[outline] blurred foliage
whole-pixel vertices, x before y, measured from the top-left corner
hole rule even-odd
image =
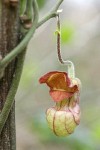
[[[41,10],[42,6],[43,8],[47,0],[37,0],[38,5]]]
[[[32,83],[32,81],[35,83],[34,81],[35,81],[36,78],[35,78],[36,76],[37,69],[38,69],[36,64],[33,63],[28,63],[26,65],[24,65],[24,69],[23,69],[22,77],[21,77],[21,82],[20,85],[22,86],[22,88],[29,88],[30,85]],[[33,81],[34,80],[34,81]]]
[[[92,126],[94,133],[93,131],[92,135],[94,138],[95,139],[100,142],[100,120],[99,122],[97,121],[93,124],[93,128]]]
[[[74,27],[71,23],[67,22],[65,23],[63,23],[61,29],[61,36],[62,44],[68,43],[72,41],[73,36],[75,32],[75,28]]]

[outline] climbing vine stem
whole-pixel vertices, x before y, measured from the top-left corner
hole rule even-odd
[[[15,72],[12,83],[11,87],[7,96],[6,101],[3,108],[1,113],[0,116],[0,132],[1,134],[4,125],[7,119],[13,103],[14,101],[15,95],[17,91],[21,75],[23,67],[24,60],[26,51],[26,46],[27,46],[29,41],[33,35],[36,29],[37,28],[39,27],[44,23],[51,18],[56,17],[57,15],[57,10],[62,2],[63,2],[63,0],[59,0],[55,7],[51,10],[49,14],[46,16],[38,23],[38,8],[36,0],[33,0],[33,4],[34,18],[32,27],[28,32],[24,38],[19,44],[17,47],[16,47],[7,55],[0,61],[0,70],[1,74],[2,72],[9,63],[17,56],[18,56],[17,64]]]
[[[15,95],[17,91],[20,79],[22,72],[24,60],[26,51],[25,47],[20,55],[19,53],[18,59],[17,57],[18,61],[17,59],[17,64],[15,72],[13,79],[12,84],[7,96],[4,106],[0,115],[0,134],[1,134],[3,127],[7,119],[13,103],[14,101]],[[38,12],[38,8],[36,0],[33,1],[34,6],[33,4],[34,14],[33,28],[34,27],[33,33],[35,32],[36,26],[38,22],[38,15],[39,17]]]
[[[0,63],[0,73],[1,71],[2,70],[16,57],[16,56],[23,51],[23,50],[27,45],[29,41],[33,35],[33,34],[35,30],[35,26],[34,25],[36,21],[34,21],[34,22],[31,29],[29,31],[26,35],[24,39],[21,41],[19,45],[12,50],[9,54],[5,56],[6,57],[2,59]],[[51,10],[49,14],[45,16],[42,20],[40,20],[36,26],[37,29],[39,27],[51,18],[56,17],[58,13],[57,12],[58,9],[60,5],[63,1],[64,0],[59,0],[55,7]],[[36,9],[35,7],[34,11],[34,13]],[[34,18],[35,16],[37,14],[34,14]],[[34,0],[33,3],[34,5]]]
[[[14,101],[15,96],[19,83],[22,71],[24,60],[25,55],[26,51],[25,49],[18,57],[18,60],[15,73],[11,87],[6,99],[6,101],[3,108],[1,113],[0,116],[0,135],[1,133],[1,132],[5,123],[7,119],[13,103]]]

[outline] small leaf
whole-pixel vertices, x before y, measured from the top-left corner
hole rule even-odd
[[[56,30],[55,33],[55,35],[60,34],[62,33],[58,30]]]

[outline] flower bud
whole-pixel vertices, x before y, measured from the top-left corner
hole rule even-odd
[[[78,103],[78,99],[76,99],[76,95],[75,95],[70,99],[62,100],[64,101],[60,102],[56,103],[56,106],[48,109],[46,113],[46,116],[48,124],[51,130],[58,136],[67,136],[72,133],[74,132],[74,130],[79,123],[80,121],[80,111]]]

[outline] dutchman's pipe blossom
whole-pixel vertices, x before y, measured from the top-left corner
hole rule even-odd
[[[48,124],[51,129],[55,134],[55,135],[60,136],[66,136],[74,132],[74,128],[75,129],[78,124],[79,126],[80,120],[80,110],[79,106],[80,92],[80,80],[76,78],[69,78],[67,73],[66,72],[52,71],[54,72],[50,72],[41,77],[39,81],[41,83],[46,83],[48,87],[49,85],[50,90],[51,91],[49,91],[52,98],[56,104],[55,106],[48,109],[46,113],[46,116]]]

